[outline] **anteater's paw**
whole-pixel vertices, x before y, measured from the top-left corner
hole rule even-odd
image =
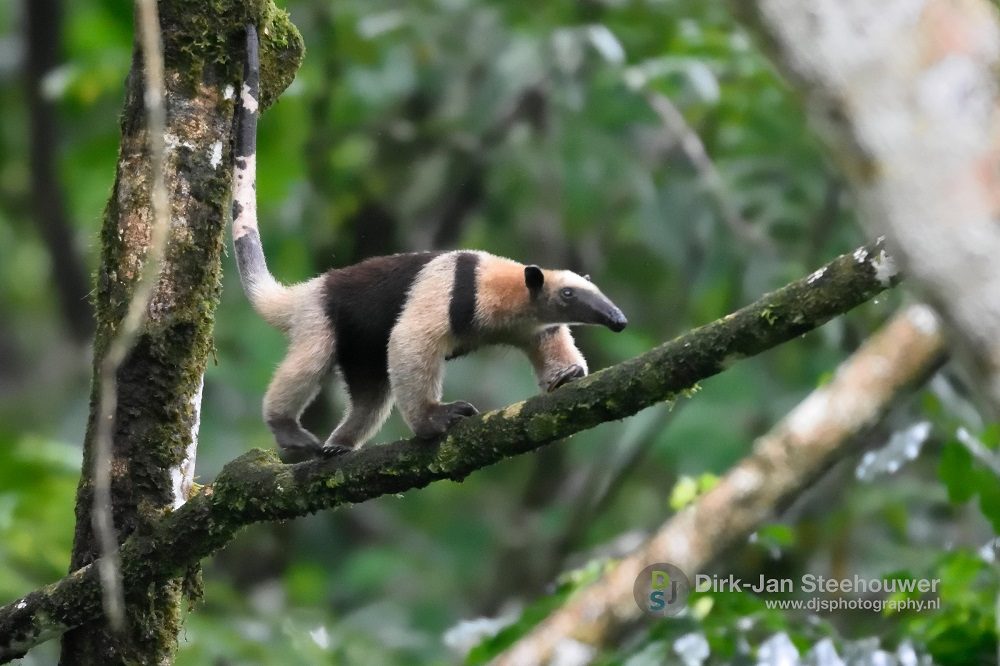
[[[569,382],[585,377],[587,373],[583,367],[577,364],[573,364],[557,372],[547,384],[546,391],[551,392]]]
[[[280,460],[286,464],[293,464],[313,459],[318,455],[321,449],[318,445],[314,447],[299,447],[279,446],[277,451]]]
[[[328,440],[321,448],[319,452],[322,457],[329,458],[341,456],[351,452],[354,448],[345,444],[333,442]]]
[[[439,436],[460,420],[479,413],[476,407],[466,401],[458,401],[435,405],[429,408],[425,414],[423,422],[414,429],[417,436],[423,438],[431,438]]]
[[[286,463],[300,462],[316,456],[321,448],[319,440],[311,433],[301,427],[294,419],[272,419],[267,422],[277,442],[279,458]]]

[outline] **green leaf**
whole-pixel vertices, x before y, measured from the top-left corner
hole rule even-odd
[[[757,530],[756,534],[758,543],[770,548],[776,548],[781,549],[791,547],[796,543],[796,536],[794,531],[790,526],[783,524],[771,524],[764,526]]]
[[[706,493],[714,488],[718,484],[720,479],[717,475],[709,473],[703,473],[698,478],[699,493],[702,494]]]
[[[671,492],[669,500],[669,505],[673,510],[678,511],[690,504],[695,500],[699,492],[698,483],[693,477],[687,476],[681,476],[675,484]]]
[[[947,488],[949,499],[952,503],[960,504],[966,502],[972,498],[976,489],[971,482],[973,475],[973,467],[971,455],[959,442],[951,441],[944,446],[938,468],[938,476]]]
[[[1000,446],[1000,423],[992,423],[985,428],[981,434],[979,439],[989,448],[992,450],[997,450]]]
[[[990,522],[995,533],[1000,535],[1000,479],[989,469],[980,467],[975,470],[975,486],[979,493],[979,505],[983,514]]]

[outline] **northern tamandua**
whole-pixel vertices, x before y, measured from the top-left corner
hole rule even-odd
[[[239,108],[235,150],[233,234],[236,257],[243,288],[256,311],[290,338],[289,351],[277,370],[264,398],[263,415],[286,461],[313,455],[337,455],[364,443],[386,421],[394,398],[406,422],[418,437],[439,436],[458,420],[478,412],[468,401],[441,403],[444,361],[489,344],[507,344],[523,349],[531,361],[542,389],[548,391],[587,374],[587,362],[574,344],[568,324],[597,324],[620,332],[628,323],[621,310],[585,277],[569,271],[544,269],[478,251],[421,252],[371,258],[295,285],[283,286],[268,272],[256,218],[256,131],[259,96],[259,55],[256,29],[247,27],[247,58]],[[342,421],[323,444],[299,424],[300,415],[317,394],[321,381],[337,367],[345,380],[350,406]]]

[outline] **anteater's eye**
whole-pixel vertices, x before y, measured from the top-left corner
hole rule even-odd
[[[562,288],[561,293],[562,297],[567,298],[574,298],[574,290],[571,288]]]

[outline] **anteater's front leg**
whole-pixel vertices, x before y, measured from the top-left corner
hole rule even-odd
[[[388,353],[388,369],[393,396],[404,419],[417,437],[432,438],[443,433],[458,420],[479,413],[474,406],[464,401],[441,403],[444,359],[449,351],[447,334],[443,331],[437,335],[430,334],[425,330],[420,332],[424,335],[413,335],[414,330],[405,311],[390,338]]]
[[[585,358],[575,345],[568,326],[559,325],[547,328],[533,335],[522,344],[522,348],[532,362],[540,387],[543,391],[550,392],[570,381],[584,377],[589,372]]]

